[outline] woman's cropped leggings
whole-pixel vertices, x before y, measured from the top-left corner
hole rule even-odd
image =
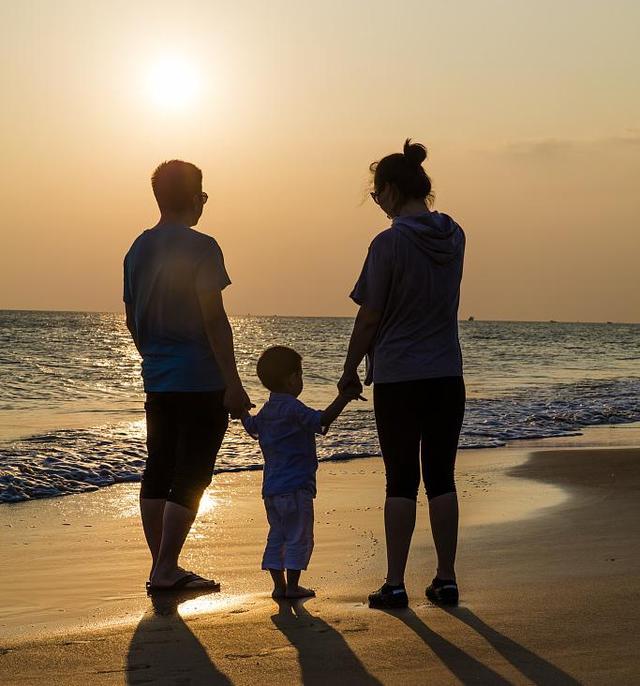
[[[392,383],[379,383],[374,385],[374,405],[378,434],[386,471],[387,497],[401,497],[416,500],[420,483],[420,465],[429,501],[442,494],[455,491],[454,470],[459,437],[465,410],[465,385],[462,377],[442,377],[429,379]]]

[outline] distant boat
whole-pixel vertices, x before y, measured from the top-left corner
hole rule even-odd
[[[555,320],[549,320],[550,323],[557,323],[557,321]]]
[[[475,318],[473,316],[469,316],[468,319],[468,321],[475,321]]]

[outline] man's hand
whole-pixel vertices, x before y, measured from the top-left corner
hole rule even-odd
[[[256,406],[252,402],[239,380],[227,387],[224,397],[224,405],[228,410],[232,419],[239,419],[251,409]]]

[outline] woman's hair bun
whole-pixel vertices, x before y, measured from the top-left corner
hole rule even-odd
[[[427,150],[425,146],[419,143],[412,143],[410,138],[407,138],[404,144],[403,153],[407,160],[416,165],[421,165],[427,157]]]

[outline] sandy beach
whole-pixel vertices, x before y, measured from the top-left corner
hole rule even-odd
[[[183,558],[190,568],[214,575],[222,584],[221,593],[151,602],[144,593],[147,558],[137,517],[137,484],[124,484],[92,493],[1,507],[2,561],[0,568],[0,679],[3,684],[80,684],[88,679],[101,684],[455,684],[634,684],[640,677],[640,642],[636,631],[640,594],[640,500],[640,448],[638,427],[592,429],[580,438],[555,439],[553,449],[540,442],[493,450],[461,451],[458,464],[461,522],[459,565],[461,607],[447,612],[424,599],[424,587],[433,574],[434,559],[423,498],[406,581],[412,606],[404,612],[369,611],[364,600],[383,580],[385,559],[382,514],[384,473],[380,458],[321,464],[316,505],[316,549],[305,581],[317,589],[318,597],[305,602],[276,604],[269,596],[269,583],[259,564],[266,528],[260,497],[260,472],[219,474],[206,496]]]

